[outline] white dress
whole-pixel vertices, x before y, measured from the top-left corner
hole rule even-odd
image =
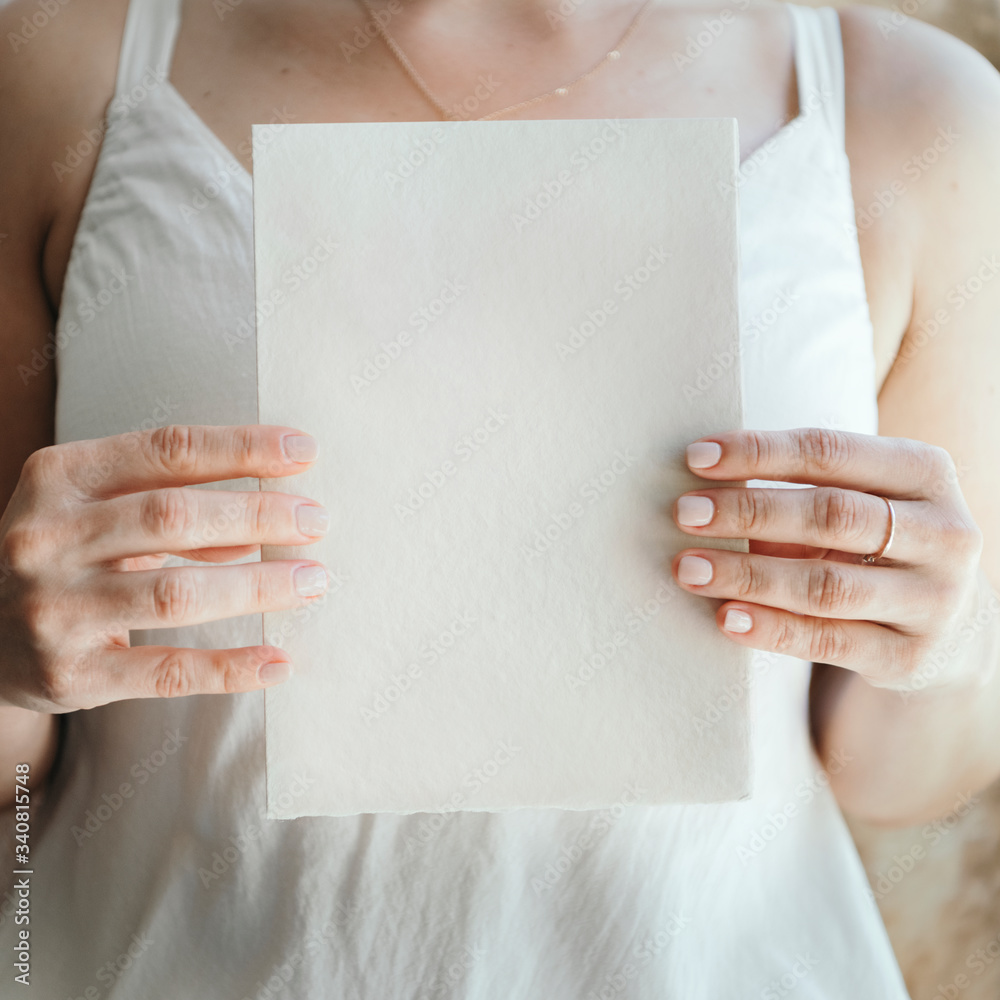
[[[745,802],[703,806],[627,806],[600,813],[528,810],[502,814],[374,815],[275,822],[264,820],[263,693],[122,702],[71,715],[52,794],[35,820],[32,887],[32,990],[23,992],[4,973],[0,995],[123,1000],[402,1000],[454,998],[477,1000],[904,1000],[906,992],[857,854],[808,739],[808,663],[787,657],[755,655],[755,794]],[[58,332],[56,440],[62,442],[173,422],[230,424],[256,421],[250,176],[165,79],[179,20],[179,0],[132,0],[107,131],[69,262]],[[741,178],[742,355],[747,426],[766,429],[821,425],[874,434],[877,424],[873,347],[844,143],[843,55],[836,11],[792,5],[801,114],[743,163]],[[222,647],[261,643],[260,615],[177,630],[133,632],[133,642]],[[16,934],[8,891],[0,904],[0,953],[10,956]],[[704,708],[707,724],[728,706],[726,700]],[[708,369],[694,391],[713,391]]]

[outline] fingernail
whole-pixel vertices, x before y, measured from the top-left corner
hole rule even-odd
[[[319,536],[324,534],[328,531],[330,520],[329,512],[324,507],[316,505],[306,505],[298,505],[296,512],[296,520],[298,529],[301,533],[312,536]]]
[[[257,671],[257,680],[263,686],[269,686],[284,682],[291,676],[291,667],[290,663],[282,661],[273,661],[262,664]]]
[[[327,578],[325,570],[322,566],[311,565],[297,568],[293,575],[295,589],[299,596],[307,597],[319,595],[325,591],[327,586]]]
[[[686,450],[688,466],[693,469],[703,469],[712,467],[719,462],[722,452],[721,446],[715,442],[697,442],[688,446]]]
[[[713,576],[713,568],[711,563],[706,559],[696,556],[683,556],[678,567],[678,579],[682,584],[700,586],[709,583]]]
[[[284,455],[289,462],[300,463],[313,461],[318,453],[318,446],[316,440],[311,435],[284,435],[281,440]]]
[[[677,503],[677,517],[678,523],[684,526],[704,526],[711,522],[715,513],[715,506],[711,498],[700,496],[681,496]]]
[[[735,609],[729,609],[726,614],[724,621],[724,629],[731,632],[738,633],[744,633],[749,632],[753,625],[753,621],[750,615],[741,610]]]

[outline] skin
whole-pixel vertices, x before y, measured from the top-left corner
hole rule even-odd
[[[876,10],[841,9],[847,80],[847,142],[865,278],[874,328],[881,439],[806,429],[771,433],[719,431],[720,461],[698,469],[713,505],[709,523],[685,526],[693,542],[670,566],[680,581],[684,555],[711,561],[712,581],[681,584],[719,604],[719,629],[729,640],[817,661],[810,698],[815,741],[822,760],[846,753],[852,762],[830,776],[843,808],[877,823],[913,823],[950,811],[959,793],[980,789],[1000,774],[1000,749],[992,733],[1000,702],[1000,615],[961,642],[960,626],[1000,581],[996,379],[1000,366],[1000,279],[956,305],[948,301],[988,257],[999,252],[1000,78],[984,59],[958,40],[912,20],[886,31]],[[299,604],[291,581],[295,562],[160,570],[164,553],[179,552],[216,564],[265,544],[309,544],[295,528],[295,507],[319,504],[310,498],[249,494],[222,548],[196,549],[200,525],[211,519],[214,499],[186,484],[300,470],[283,463],[280,438],[294,427],[180,428],[53,447],[54,366],[24,386],[15,366],[44,345],[58,310],[66,264],[93,168],[93,158],[59,182],[50,170],[84,129],[97,128],[113,91],[125,0],[74,0],[24,49],[0,54],[0,289],[0,416],[7,431],[0,471],[0,556],[12,570],[0,587],[0,774],[29,759],[40,781],[54,752],[53,714],[127,697],[253,690],[260,663],[287,658],[273,646],[224,651],[127,648],[127,629],[201,621]],[[293,121],[429,119],[434,113],[379,42],[345,59],[341,47],[366,20],[352,0],[245,0],[220,17],[208,0],[187,0],[170,79],[180,93],[248,170],[250,123],[271,121],[279,111]],[[787,11],[774,4],[742,6],[717,40],[682,73],[671,58],[721,7],[660,1],[617,62],[562,99],[536,104],[518,117],[736,116],[745,159],[798,112]],[[595,63],[625,29],[637,5],[589,0],[553,29],[541,0],[412,0],[390,21],[393,34],[446,104],[462,100],[479,74],[493,74],[503,85],[478,109],[481,115],[564,84]],[[798,495],[711,488],[711,480],[787,480],[821,487]],[[876,566],[859,566],[859,556],[882,546],[888,511],[876,494],[893,498],[899,518],[891,558]],[[0,28],[5,38],[35,6],[18,0],[0,9]],[[712,551],[702,539],[749,537],[747,555]],[[929,165],[925,153],[949,127],[961,137]],[[729,609],[749,615],[749,631],[726,630]],[[892,207],[864,214],[895,182]],[[96,462],[115,471],[95,478],[82,470]],[[926,335],[937,313],[942,332]]]

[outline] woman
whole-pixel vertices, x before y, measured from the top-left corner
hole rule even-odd
[[[47,6],[16,0],[0,12],[9,47],[0,61],[0,201],[5,515],[0,523],[3,560],[2,774],[28,761],[36,799],[51,772],[30,842],[30,955],[19,932],[20,883],[5,896],[0,934],[6,955],[19,946],[39,995],[81,997],[741,997],[905,998],[904,988],[837,805],[867,819],[900,824],[945,814],[1000,773],[1000,746],[993,733],[1000,692],[1000,626],[991,586],[1000,580],[996,405],[1000,143],[1000,80],[984,59],[942,32],[862,8],[650,6],[601,0],[547,6],[540,0],[393,0],[367,9],[345,0],[83,0]],[[536,809],[510,813],[263,821],[263,687],[288,676],[285,653],[259,644],[259,611],[322,599],[315,560],[257,563],[259,543],[307,544],[325,528],[320,499],[254,493],[254,477],[297,472],[316,459],[306,428],[255,427],[253,338],[238,335],[252,318],[250,122],[428,119],[457,105],[467,117],[736,116],[741,134],[742,343],[748,433],[723,429],[688,452],[706,487],[680,499],[673,514],[693,539],[670,567],[681,585],[717,604],[720,633],[756,650],[755,796],[723,806],[628,807],[609,816]],[[225,496],[186,484],[218,483],[245,496],[244,511],[204,543]],[[712,550],[717,537],[749,537],[749,556]],[[750,490],[712,490],[712,480],[745,480]]]

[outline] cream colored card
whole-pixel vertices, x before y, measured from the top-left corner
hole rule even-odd
[[[685,395],[682,389],[738,338],[737,137],[733,118],[307,125],[254,130],[254,193],[259,421],[300,427],[318,438],[321,456],[313,469],[296,477],[262,481],[261,488],[310,496],[332,511],[330,535],[310,547],[264,547],[262,559],[306,556],[323,561],[333,575],[329,591],[316,605],[263,615],[264,637],[291,653],[295,676],[266,693],[268,812],[270,817],[546,807],[589,809],[623,803],[711,802],[749,794],[748,711],[743,701],[706,724],[705,712],[745,684],[750,654],[719,634],[713,620],[716,602],[686,594],[671,581],[669,558],[690,541],[671,522],[675,496],[702,483],[682,463],[688,441],[742,424],[739,364],[722,371],[717,392]],[[280,792],[306,771],[316,780],[294,800]],[[718,544],[745,551],[745,541]]]

